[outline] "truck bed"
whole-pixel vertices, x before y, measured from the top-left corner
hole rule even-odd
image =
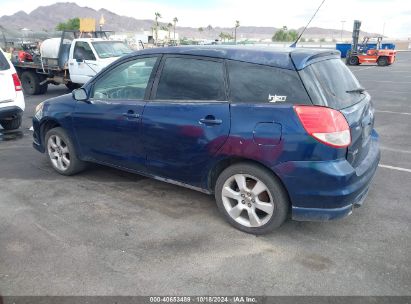
[[[51,71],[49,70],[56,71],[63,71],[67,69],[62,69],[57,65],[51,65],[43,64],[43,66],[42,67],[41,63],[33,62],[12,62],[15,67],[16,68],[31,69],[35,69],[42,73],[44,68],[45,71]]]

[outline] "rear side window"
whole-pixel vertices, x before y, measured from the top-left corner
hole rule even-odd
[[[160,100],[225,100],[225,87],[223,63],[215,61],[189,58],[167,58],[164,65],[158,85],[155,99]]]
[[[228,68],[230,84],[230,100],[233,102],[256,103],[282,103],[284,102],[296,104],[309,104],[310,100],[297,72],[289,70],[261,65],[234,61],[228,61]]]
[[[7,70],[11,67],[10,66],[7,60],[1,51],[0,52],[0,68],[1,72],[3,70]]]
[[[359,82],[346,65],[339,59],[330,59],[311,64],[299,72],[313,103],[319,105],[327,106],[339,110],[353,105],[362,100],[364,96],[360,90],[354,91],[357,89],[361,88]]]

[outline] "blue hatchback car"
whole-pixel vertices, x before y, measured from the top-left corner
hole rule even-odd
[[[280,226],[289,216],[296,220],[330,220],[344,217],[352,212],[353,207],[361,205],[366,195],[380,158],[378,136],[374,129],[374,111],[370,96],[340,59],[339,52],[327,50],[257,48],[212,46],[214,47],[182,47],[147,49],[121,58],[103,70],[84,86],[70,94],[50,99],[38,105],[33,119],[34,133],[34,148],[47,155],[54,169],[62,175],[72,175],[84,169],[87,162],[98,163],[133,172],[214,195],[219,209],[230,224],[243,231],[255,234],[267,233]]]

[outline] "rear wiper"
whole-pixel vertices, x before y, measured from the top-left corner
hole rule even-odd
[[[359,87],[360,88],[350,89],[352,90],[347,90],[346,93],[363,93],[365,90],[365,88]]]

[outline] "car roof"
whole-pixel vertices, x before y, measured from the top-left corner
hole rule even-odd
[[[293,70],[302,70],[311,60],[323,57],[340,57],[339,51],[330,49],[287,48],[287,47],[280,48],[267,46],[266,47],[254,46],[218,46],[212,45],[210,46],[183,46],[145,49],[134,53],[134,55],[157,54],[180,54],[198,56],[202,56],[240,61],[271,66]]]
[[[92,37],[86,38],[88,37],[84,37],[82,38],[77,38],[73,40],[77,41],[94,42],[103,42],[101,41],[108,42],[122,42],[124,41],[118,40],[111,40],[103,38],[96,38]]]

